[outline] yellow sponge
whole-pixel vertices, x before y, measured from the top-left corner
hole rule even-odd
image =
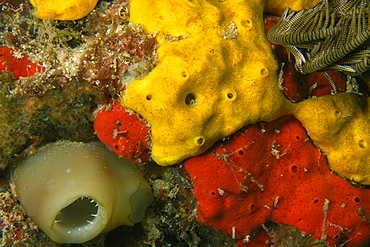
[[[153,142],[152,151],[153,158],[159,165],[171,165],[189,157],[204,152],[217,140],[233,133],[245,125],[262,120],[270,121],[282,115],[288,102],[278,88],[277,73],[278,66],[264,32],[263,13],[264,5],[262,0],[210,1],[164,0],[160,1],[148,0],[133,0],[129,2],[131,8],[130,17],[132,22],[143,24],[149,32],[159,31],[157,35],[161,43],[158,51],[159,57],[157,67],[144,79],[135,81],[128,85],[127,90],[122,97],[121,104],[144,116],[151,126]]]
[[[370,98],[357,95],[350,93],[340,93],[342,94],[330,95],[310,99],[297,104],[294,114],[303,124],[312,140],[326,153],[330,166],[333,170],[348,178],[353,181],[363,184],[370,185],[370,114],[369,110],[370,104]]]
[[[95,7],[98,1],[99,0],[30,0],[30,3],[35,7],[36,11],[36,16],[41,19],[60,20],[75,20],[80,19],[88,15]]]

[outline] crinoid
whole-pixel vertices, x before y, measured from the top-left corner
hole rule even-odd
[[[305,9],[298,11],[290,11],[289,8],[285,10],[278,23],[269,31],[268,36],[271,42],[285,46],[288,51],[295,57],[296,69],[304,74],[316,71],[334,70],[339,71],[351,76],[358,75],[370,69],[370,4],[369,0],[323,0],[310,9]]]

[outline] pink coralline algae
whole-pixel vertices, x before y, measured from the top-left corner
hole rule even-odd
[[[370,235],[370,190],[356,187],[330,171],[325,158],[311,142],[300,122],[291,116],[286,116],[269,123],[261,123],[250,125],[226,141],[217,143],[211,151],[199,156],[188,159],[184,164],[194,183],[194,193],[199,202],[197,220],[236,237],[245,240],[240,240],[240,245],[253,246],[253,232],[262,224],[269,221],[296,226],[305,234],[310,235],[315,239],[326,241],[331,246],[339,246],[345,242],[349,246],[358,246],[368,240]]]
[[[141,121],[136,114],[130,113],[122,106],[118,103],[112,103],[102,107],[98,112],[94,124],[94,128],[97,135],[100,140],[111,148],[117,154],[128,159],[129,160],[136,163],[140,163],[148,161],[150,157],[149,136],[149,129],[144,122]]]

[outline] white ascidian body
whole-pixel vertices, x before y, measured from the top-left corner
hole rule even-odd
[[[144,217],[146,208],[154,201],[151,188],[142,175],[141,171],[130,162],[121,158],[106,148],[104,144],[96,143],[58,142],[46,146],[32,156],[24,159],[17,163],[12,178],[16,193],[21,203],[29,216],[39,228],[43,230],[53,241],[61,243],[80,243],[85,242],[101,234],[109,231],[121,225],[132,225],[141,221]]]

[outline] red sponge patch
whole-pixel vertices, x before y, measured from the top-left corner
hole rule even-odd
[[[185,161],[185,167],[194,182],[194,193],[199,202],[197,221],[241,238],[251,234],[259,225],[268,221],[296,226],[304,233],[318,240],[324,240],[331,246],[339,246],[347,241],[347,246],[358,246],[370,237],[370,190],[356,187],[330,171],[325,158],[310,141],[301,123],[291,116],[286,116],[275,121],[268,123],[250,125],[232,137],[228,141],[220,142],[214,146],[212,151]],[[253,237],[248,245],[254,246]]]
[[[4,46],[0,46],[0,71],[7,70],[11,71],[14,75],[14,77],[17,81],[20,77],[27,77],[31,76],[35,73],[44,71],[43,67],[34,63],[30,61],[26,55],[20,55],[23,57],[19,58],[18,58],[14,56],[15,50],[12,49]]]
[[[129,160],[136,163],[140,163],[148,161],[150,157],[149,136],[149,129],[144,122],[140,121],[137,115],[128,112],[123,106],[118,103],[113,103],[103,107],[100,111],[98,111],[94,124],[94,128],[97,135],[100,140],[111,148],[117,154],[128,159]]]

